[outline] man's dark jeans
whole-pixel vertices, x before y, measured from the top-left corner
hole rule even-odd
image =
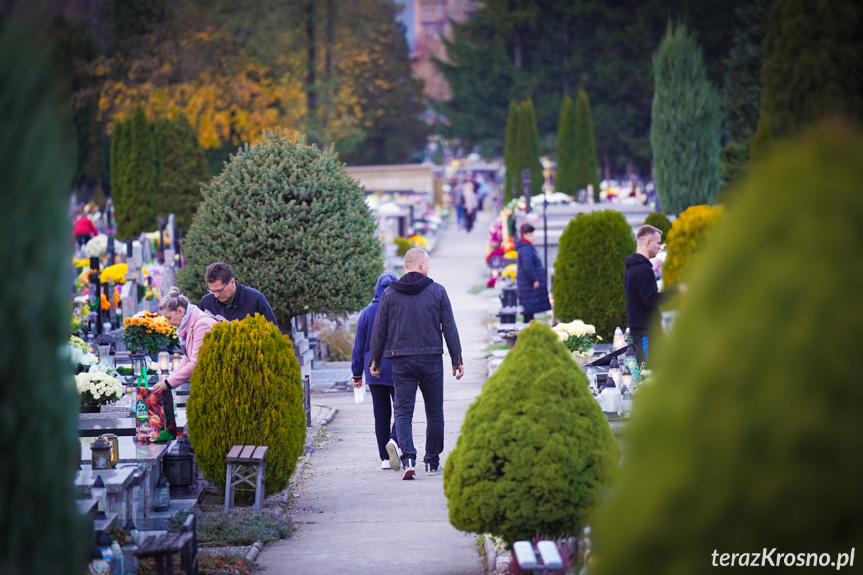
[[[443,355],[398,356],[393,358],[393,376],[395,391],[394,407],[396,433],[404,462],[408,459],[416,460],[417,452],[413,442],[412,429],[412,422],[418,386],[423,396],[427,421],[425,462],[435,466],[439,465],[439,456],[443,449],[444,428],[443,405]]]

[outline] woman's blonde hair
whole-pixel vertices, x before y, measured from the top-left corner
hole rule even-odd
[[[160,300],[159,307],[159,311],[168,311],[173,312],[181,307],[185,310],[188,310],[190,305],[190,300],[186,296],[181,294],[179,289],[177,286],[173,286],[167,295]]]

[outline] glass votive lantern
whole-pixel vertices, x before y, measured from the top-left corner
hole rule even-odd
[[[630,369],[625,365],[620,372],[621,384],[626,388],[631,390],[633,380],[632,375]]]
[[[608,378],[612,379],[616,382],[620,382],[620,373],[619,364],[616,358],[612,359],[609,365]]]
[[[130,354],[130,358],[132,362],[133,366],[133,373],[136,377],[140,376],[142,372],[145,368],[145,364],[147,357],[144,353],[143,348],[139,347],[134,353]]]
[[[170,363],[170,357],[167,351],[160,351],[158,355],[158,367],[161,373],[165,373],[168,371]]]
[[[180,356],[179,352],[174,352],[173,355],[172,360],[171,371],[175,371],[179,369],[180,363]]]

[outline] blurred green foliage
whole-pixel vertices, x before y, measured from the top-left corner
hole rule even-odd
[[[644,225],[650,225],[662,231],[662,242],[665,243],[668,237],[668,233],[672,226],[672,224],[666,215],[662,212],[651,212],[644,221]]]
[[[863,248],[863,197],[857,190],[863,178],[863,137],[837,122],[822,125],[790,141],[777,143],[766,161],[754,165],[691,277],[687,301],[664,348],[657,350],[656,380],[636,398],[622,475],[594,524],[597,575],[628,573],[700,574],[709,570],[713,551],[743,553],[775,548],[781,553],[848,553],[863,538],[863,493],[856,486],[863,484],[863,469],[855,455],[863,451],[858,415],[863,411],[863,388],[859,384],[859,336],[863,318],[863,268],[855,263]]]

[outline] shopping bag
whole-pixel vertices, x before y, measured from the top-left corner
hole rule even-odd
[[[169,389],[162,393],[156,392],[147,387],[146,369],[143,369],[138,381],[138,385],[136,389],[136,441],[145,443],[149,442],[153,443],[166,442],[176,437],[176,421],[174,412],[173,397]]]

